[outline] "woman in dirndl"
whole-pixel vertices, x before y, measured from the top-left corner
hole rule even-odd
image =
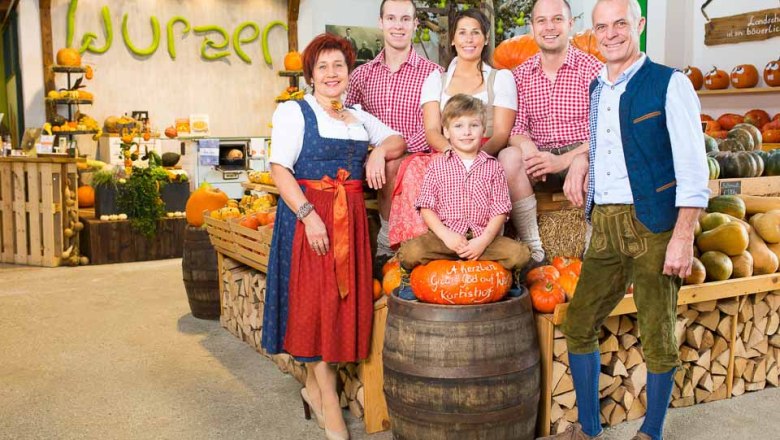
[[[384,182],[385,150],[403,143],[403,138],[374,117],[358,108],[344,108],[341,103],[356,56],[347,40],[337,36],[323,34],[314,38],[303,52],[304,77],[314,90],[301,101],[291,101],[280,104],[273,116],[271,172],[284,203],[280,203],[276,217],[269,261],[263,325],[262,346],[270,354],[286,352],[306,364],[307,378],[301,393],[307,417],[311,408],[328,439],[349,439],[336,390],[336,372],[331,363],[356,362],[368,356],[372,325],[373,310],[371,257],[366,212],[362,191],[364,172],[369,187],[379,189]],[[369,155],[369,144],[376,146]]]

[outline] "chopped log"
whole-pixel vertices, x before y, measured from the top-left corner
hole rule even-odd
[[[717,305],[717,300],[708,301],[690,304],[689,307],[700,312],[710,312],[716,309]]]
[[[750,359],[755,358],[757,358],[763,355],[762,351],[761,353],[757,348],[752,348],[747,350],[746,349],[746,353],[745,357]]]
[[[626,361],[628,356],[628,352],[623,350],[619,350],[615,353],[615,357],[625,364]]]
[[[754,323],[752,319],[750,319],[752,320],[742,324],[742,330],[737,332],[739,337],[740,336],[746,343],[748,341],[752,332],[753,327]]]
[[[560,328],[556,326],[554,330],[554,339],[565,339],[565,335],[563,333],[560,329]]]
[[[363,417],[363,407],[355,400],[350,400],[348,404],[349,409],[351,414],[356,418],[358,419],[362,419]]]
[[[694,362],[698,360],[699,356],[698,351],[684,344],[680,349],[680,360],[684,362]]]
[[[674,382],[675,384],[678,388],[682,388],[687,376],[689,372],[687,368],[684,366],[680,368],[677,368],[674,374]]]
[[[769,323],[769,316],[765,316],[765,317],[758,319],[754,319],[754,324],[753,329],[754,331],[758,330],[762,335],[766,335],[766,330]]]
[[[714,391],[715,389],[713,384],[713,380],[711,374],[708,372],[706,372],[698,384],[698,387],[702,389],[706,390],[710,393]]]
[[[700,353],[699,358],[696,362],[696,364],[708,370],[710,369],[711,357],[711,350],[705,350],[704,352]]]
[[[726,315],[733,316],[737,314],[739,309],[739,302],[738,298],[730,298],[722,300],[717,303],[717,308]]]
[[[691,381],[694,385],[694,386],[698,384],[706,372],[707,374],[707,370],[700,366],[696,365],[692,367]]]
[[[708,349],[714,346],[714,343],[715,337],[714,333],[708,330],[703,333],[704,334],[701,345],[700,350]]]
[[[624,392],[622,398],[618,401],[621,402],[624,408],[630,408],[633,404],[634,400],[638,400],[632,394],[628,392]],[[620,389],[625,390],[624,386],[619,388]]]
[[[672,389],[671,398],[673,400],[682,397],[682,391],[680,387],[679,387],[675,384]]]
[[[608,387],[600,393],[600,398],[602,398],[609,395],[613,393],[618,389],[622,387],[623,381],[622,383],[621,377],[617,376],[619,377],[614,377],[612,382],[609,387]]]
[[[611,316],[604,320],[603,327],[607,329],[607,330],[610,335],[614,335],[617,334],[620,326],[620,316]]]
[[[694,348],[698,351],[701,347],[702,342],[705,329],[702,325],[694,324],[687,328],[686,333],[686,343],[690,346]]]
[[[626,315],[622,315],[620,318],[619,327],[617,333],[618,337],[619,336],[626,334],[632,330],[634,326],[633,320]]]
[[[574,390],[569,392],[565,393],[552,397],[553,401],[557,402],[562,407],[567,409],[571,409],[575,405],[576,401],[576,396]]]
[[[734,347],[735,347],[734,351],[734,355],[737,357],[747,357],[746,354],[747,354],[742,339],[738,338],[737,337]]]
[[[699,315],[696,321],[706,328],[712,331],[716,330],[720,320],[721,315],[719,310],[716,309],[709,312],[705,312]]]
[[[622,346],[623,350],[627,350],[638,342],[637,338],[633,335],[629,333],[627,333],[620,336],[620,345]]]
[[[727,387],[725,383],[724,383],[712,393],[711,393],[709,397],[704,400],[706,402],[710,402],[724,399],[728,396]]]
[[[644,416],[646,412],[646,410],[644,406],[639,399],[634,399],[627,413],[626,418],[627,421],[635,420]]]
[[[616,352],[619,350],[619,346],[617,338],[614,334],[611,334],[602,342],[599,348],[601,353],[610,352]]]
[[[634,396],[638,396],[644,388],[646,383],[647,373],[647,368],[645,363],[641,363],[632,369],[629,373],[629,377],[624,380],[624,382],[629,392],[631,392]]]
[[[766,374],[767,370],[766,365],[766,359],[765,357],[755,361],[755,368],[753,372],[753,376],[750,379],[751,382],[759,382],[766,381]]]
[[[765,299],[770,308],[771,312],[777,312],[780,308],[780,294],[778,294],[778,291],[772,291]]]
[[[712,357],[717,359],[723,352],[727,350],[729,346],[729,342],[725,339],[719,336],[717,336],[713,345],[712,350]]]
[[[769,344],[777,349],[780,349],[780,334],[775,334],[769,338]]]
[[[682,304],[677,306],[677,315],[680,315],[684,313],[689,310],[689,308],[687,304]]]
[[[626,412],[625,408],[621,405],[616,405],[610,416],[607,420],[609,425],[612,426],[622,423],[626,420]]]
[[[612,361],[604,370],[604,372],[611,376],[618,376],[627,377],[628,373],[623,362],[618,358],[616,357],[612,359]]]
[[[600,357],[601,359],[601,365],[605,366],[610,364],[612,360],[614,354],[613,352],[610,352],[606,353],[601,353]]]
[[[560,419],[556,425],[555,425],[551,431],[551,433],[555,434],[559,434],[565,431],[571,424],[571,423],[564,419]]]
[[[608,422],[613,411],[618,406],[616,402],[609,398],[607,398],[600,401],[600,413],[603,418]]]
[[[560,419],[564,417],[565,412],[557,402],[552,401],[550,405],[550,419],[551,423],[555,423]]]
[[[761,381],[763,382],[759,382],[747,383],[745,385],[745,390],[749,392],[763,390],[766,386],[766,381]]]
[[[728,371],[726,367],[722,365],[719,361],[713,361],[711,364],[711,373],[714,375],[724,375],[724,376],[728,374]]]
[[[764,302],[764,300],[769,293],[770,292],[757,292],[752,298],[753,305],[754,304],[758,304],[756,303]]]
[[[604,373],[599,373],[599,386],[598,384],[599,391],[602,391],[608,388],[613,382],[614,378]]]
[[[728,349],[722,353],[715,359],[713,360],[724,366],[729,364],[730,358],[730,350]]]
[[[562,354],[568,350],[566,340],[564,339],[554,339],[553,342],[553,354],[555,358],[559,358]]]
[[[559,356],[558,360],[567,366],[569,366],[569,362],[568,351],[566,351],[560,356]]]
[[[724,384],[726,380],[726,376],[724,375],[717,375],[713,374],[712,376],[713,384],[714,389],[716,390],[721,387],[720,386]]]
[[[753,307],[747,302],[742,305],[738,314],[738,322],[749,322],[753,317]]]
[[[780,328],[780,314],[772,313],[769,317],[767,327],[765,333],[766,334],[771,336],[776,334]]]
[[[622,403],[626,394],[631,395],[627,391],[625,387],[618,387],[615,391],[609,394],[609,397],[613,399],[613,400],[617,402]]]
[[[753,382],[753,378],[756,366],[756,362],[752,360],[748,360],[744,370],[743,376],[746,380],[746,382]]]
[[[692,309],[690,309],[682,314],[682,316],[688,320],[688,322],[694,322],[697,318],[700,313],[699,311]]]
[[[564,374],[556,386],[553,390],[553,395],[558,395],[566,393],[572,391],[574,388],[572,376],[569,374]]]
[[[735,357],[734,362],[734,374],[735,378],[739,378],[744,377],[744,373],[747,367],[748,360],[742,357]]]
[[[681,397],[694,397],[694,390],[695,384],[691,381],[687,381],[684,385],[681,391]]]
[[[696,388],[695,391],[695,399],[696,403],[701,403],[705,401],[712,393],[709,391],[705,390],[701,388]]]
[[[722,319],[718,325],[717,329],[717,333],[727,340],[731,340],[732,322],[732,317],[727,316]]]
[[[695,398],[694,396],[687,396],[689,397],[684,397],[679,399],[673,400],[670,405],[674,408],[678,408],[691,406],[695,404],[696,403]]]
[[[745,393],[745,380],[741,377],[737,377],[739,378],[735,378],[732,389],[732,395],[735,396],[739,396]]]
[[[766,381],[775,387],[778,387],[780,384],[780,368],[776,363],[770,367],[766,374]]]
[[[680,319],[678,318],[675,325],[675,330],[674,332],[676,341],[679,349],[685,341],[685,334],[687,326],[688,320],[686,319]]]
[[[565,411],[563,419],[567,421],[573,423],[578,421],[578,407],[575,406],[575,407]]]
[[[551,378],[550,385],[551,389],[555,390],[563,376],[566,375],[567,367],[563,364],[557,361],[553,361]]]
[[[638,348],[635,346],[628,349],[627,358],[624,362],[626,368],[630,370],[632,368],[644,362],[642,354]]]

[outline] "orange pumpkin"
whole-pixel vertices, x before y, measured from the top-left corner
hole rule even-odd
[[[534,268],[527,273],[525,281],[526,285],[529,286],[539,281],[554,281],[558,279],[560,275],[559,271],[553,265],[547,265]]]
[[[71,48],[63,48],[58,51],[56,57],[57,64],[63,66],[68,66],[77,67],[81,65],[81,56],[77,49]]]
[[[687,66],[683,71],[683,72],[688,78],[691,82],[695,90],[700,90],[703,86],[704,82],[704,78],[701,70],[696,67]]]
[[[769,143],[780,143],[780,130],[778,129],[771,129],[762,132],[762,137],[764,142]]]
[[[240,225],[248,228],[253,230],[257,230],[258,226],[260,226],[260,224],[256,216],[254,215],[249,215],[243,218],[242,218],[240,222],[239,223]]]
[[[705,132],[721,131],[721,127],[720,124],[716,121],[711,120],[709,121],[705,121]]]
[[[572,270],[568,269],[564,269],[561,273],[558,283],[564,291],[567,297],[570,301],[573,298],[579,278],[578,274],[577,274]]]
[[[88,208],[94,206],[95,198],[95,192],[92,186],[85,185],[79,187],[77,191],[78,204],[79,208]]]
[[[726,139],[728,134],[728,131],[724,130],[720,130],[716,131],[707,131],[704,133],[716,139]]]
[[[729,75],[724,71],[713,67],[713,69],[704,75],[704,87],[711,90],[724,89],[729,88]]]
[[[700,118],[702,122],[711,121],[715,120],[710,115],[706,114],[700,114]]]
[[[584,52],[593,55],[603,63],[607,61],[599,51],[597,40],[591,29],[587,29],[577,33],[571,38],[571,44],[575,47]]]
[[[723,130],[730,130],[736,125],[744,122],[744,117],[740,115],[731,113],[727,113],[720,116],[717,121],[720,125]]]
[[[388,271],[395,269],[399,269],[400,265],[398,260],[394,257],[393,257],[384,264],[382,270],[382,276],[386,275]]]
[[[383,290],[386,295],[391,295],[393,290],[400,286],[401,281],[401,277],[400,266],[396,260],[396,264],[383,274],[382,284]]]
[[[435,260],[425,265],[420,265],[413,270],[410,277],[411,288],[418,300],[428,303],[451,305],[483,304],[495,302],[503,298],[511,287],[512,275],[498,263],[491,261],[463,261]]]
[[[751,124],[758,128],[762,127],[766,124],[770,122],[770,116],[766,111],[758,109],[754,109],[747,112],[744,116],[744,122]]]
[[[295,51],[291,51],[286,54],[284,60],[284,66],[286,70],[293,71],[298,71],[303,70],[303,63],[302,56],[299,52]]]
[[[382,297],[383,292],[382,291],[382,286],[379,280],[375,279],[373,279],[373,299],[376,300]]]
[[[228,201],[228,196],[222,191],[209,185],[204,184],[197,190],[190,195],[185,208],[187,224],[197,227],[202,226],[204,222],[203,217],[203,212],[207,210],[215,210],[225,206]]]
[[[524,34],[502,41],[495,49],[493,55],[493,67],[500,69],[513,69],[523,63],[538,52],[539,48],[533,38],[530,34]]]
[[[755,66],[747,64],[735,66],[730,75],[731,84],[736,88],[751,88],[757,86],[759,75]]]
[[[569,257],[557,256],[553,258],[552,265],[559,271],[560,275],[563,275],[564,270],[570,270],[578,277],[580,273],[582,261],[578,258],[574,257]]]
[[[92,67],[88,65],[87,65],[85,69],[85,75],[84,75],[87,80],[89,80],[93,79],[94,75],[94,71]]]
[[[553,313],[557,305],[565,302],[566,300],[565,292],[560,285],[554,282],[548,282],[541,281],[532,285],[530,289],[530,295],[534,309],[542,313]]]
[[[772,87],[776,87],[780,86],[780,60],[776,60],[774,61],[770,61],[765,67],[763,73],[763,77],[764,81],[768,86]]]

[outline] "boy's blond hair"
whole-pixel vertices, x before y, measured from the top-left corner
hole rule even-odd
[[[464,116],[478,116],[485,127],[487,120],[485,104],[481,100],[465,94],[457,94],[449,99],[444,108],[442,114],[442,126],[447,128],[452,120]]]

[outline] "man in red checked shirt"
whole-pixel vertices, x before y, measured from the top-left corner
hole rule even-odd
[[[535,183],[549,191],[560,191],[570,182],[565,182],[567,171],[575,156],[588,153],[589,128],[588,124],[589,86],[602,67],[602,63],[593,56],[585,53],[570,45],[569,38],[573,23],[570,5],[567,0],[539,0],[534,6],[531,16],[531,30],[540,52],[513,70],[518,92],[518,110],[508,147],[499,152],[499,160],[506,172],[512,203],[511,219],[521,241],[529,244],[534,262],[541,263],[544,257],[536,219],[536,199],[533,192]]]
[[[351,75],[345,102],[346,106],[357,104],[391,128],[401,133],[406,142],[408,153],[423,152],[430,150],[425,138],[420,100],[420,94],[423,82],[433,70],[442,71],[440,66],[418,55],[412,47],[412,40],[417,23],[415,4],[410,0],[383,0],[380,6],[379,26],[383,31],[384,49],[371,61],[355,69]],[[393,255],[388,238],[388,220],[396,175],[403,157],[387,161],[380,171],[381,189],[378,193],[381,227],[377,241],[377,261],[382,262]],[[385,160],[377,155],[376,160]],[[366,164],[368,169],[373,164]]]

